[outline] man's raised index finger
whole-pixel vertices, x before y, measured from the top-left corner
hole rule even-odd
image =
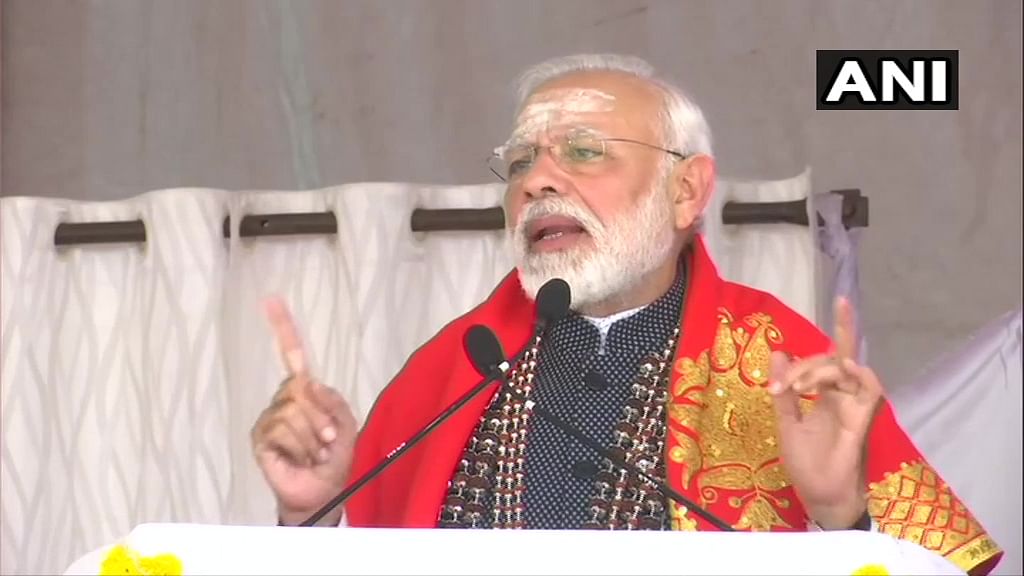
[[[264,309],[272,330],[287,371],[292,374],[303,374],[306,369],[305,356],[297,329],[286,304],[280,296],[274,296],[264,300]]]
[[[852,305],[846,298],[838,297],[835,302],[834,313],[836,354],[840,360],[846,358],[857,361],[858,357],[858,339],[854,311]]]

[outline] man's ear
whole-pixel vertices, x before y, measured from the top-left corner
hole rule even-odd
[[[675,227],[681,231],[690,229],[699,218],[710,200],[714,189],[716,168],[714,159],[707,155],[699,154],[675,163],[671,176]]]

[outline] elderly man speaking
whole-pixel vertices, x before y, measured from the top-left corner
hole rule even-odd
[[[716,525],[664,494],[662,483],[736,529],[757,531],[878,530],[925,545],[972,572],[987,572],[1001,551],[900,429],[871,368],[858,364],[852,310],[847,302],[837,301],[834,341],[771,295],[721,279],[699,233],[701,216],[715,185],[709,129],[699,108],[676,87],[654,76],[650,66],[636,58],[607,55],[580,55],[543,62],[522,76],[514,131],[491,159],[491,169],[506,182],[507,231],[516,266],[485,302],[444,328],[414,354],[381,395],[361,431],[344,399],[308,373],[296,331],[282,303],[270,302],[267,309],[290,375],[251,431],[255,457],[277,498],[280,523],[293,526],[310,517],[350,482],[368,472],[482,379],[462,342],[466,330],[477,323],[492,328],[505,350],[528,351],[508,373],[509,386],[478,395],[321,522],[385,527],[708,530]],[[571,311],[537,335],[538,290],[555,277],[569,284]],[[625,469],[535,411],[544,409],[643,470]]]

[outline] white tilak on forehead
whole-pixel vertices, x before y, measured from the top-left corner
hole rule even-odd
[[[544,92],[530,100],[517,117],[517,124],[508,143],[524,142],[555,126],[565,126],[584,121],[589,113],[613,111],[616,98],[612,95],[596,89],[558,89]]]

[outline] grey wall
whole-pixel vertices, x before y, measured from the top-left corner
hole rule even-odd
[[[864,315],[873,363],[892,386],[919,371],[923,363],[991,318],[1021,303],[1021,3],[1017,1],[798,1],[484,0],[294,1],[240,0],[108,1],[4,0],[2,6],[2,194],[119,199],[157,188],[185,186],[292,189],[374,180],[472,184],[488,179],[482,161],[510,124],[510,83],[519,69],[545,57],[579,51],[621,51],[643,56],[687,87],[704,107],[712,125],[722,175],[743,178],[784,178],[812,166],[817,190],[859,186],[871,199],[871,225],[862,244]],[[814,49],[960,49],[960,110],[955,112],[819,112],[814,110]]]

